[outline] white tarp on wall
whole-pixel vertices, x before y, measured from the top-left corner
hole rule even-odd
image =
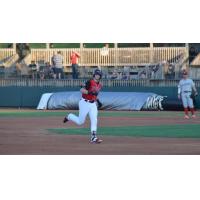
[[[138,110],[136,111],[143,110],[181,110],[183,109],[181,101],[175,98],[170,99],[166,96],[162,96],[154,93],[144,92],[101,92],[98,97],[103,105],[101,109],[106,110]],[[78,104],[81,97],[81,93],[76,91],[66,91],[68,92],[63,92],[49,93],[43,94],[39,103],[37,109],[59,109],[78,110]]]
[[[50,97],[51,97],[53,93],[46,93],[44,94],[43,94],[37,107],[38,110],[42,109],[40,110],[47,109],[48,102]]]
[[[148,107],[152,110],[162,110],[162,106],[161,102],[164,98],[164,97],[157,95],[153,93],[127,92],[101,92],[98,97],[102,104],[103,104],[102,109],[107,110],[140,110],[143,108],[148,111]],[[81,93],[76,91],[71,91],[69,92],[60,92],[44,94],[41,99],[37,109],[66,109],[77,110],[79,101],[81,98]]]

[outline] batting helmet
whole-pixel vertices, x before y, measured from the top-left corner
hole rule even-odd
[[[93,77],[96,75],[99,75],[101,79],[102,77],[102,72],[98,69],[97,68],[94,72]]]

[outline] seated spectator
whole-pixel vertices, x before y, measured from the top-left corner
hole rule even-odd
[[[112,81],[113,80],[118,79],[118,74],[116,70],[114,70],[111,76]]]
[[[41,69],[40,74],[40,78],[43,79],[49,79],[56,78],[55,75],[53,68],[50,64],[50,62],[46,62],[44,67]]]
[[[125,74],[122,76],[126,76],[128,80],[129,78],[130,80],[130,66],[124,66],[123,74]]]
[[[116,79],[121,80],[122,78],[122,72],[119,71],[118,74],[118,78]]]
[[[122,80],[128,80],[129,78],[128,74],[124,72],[122,74]]]
[[[51,71],[50,69],[49,77],[52,79],[56,79],[56,76],[55,69],[52,65],[51,67]]]
[[[150,78],[153,79],[157,77],[155,75],[159,68],[159,64],[155,65],[150,66]]]
[[[29,67],[31,71],[31,75],[33,79],[37,78],[38,73],[39,69],[39,65],[36,64],[35,61],[31,61],[31,64],[29,64]]]
[[[140,73],[139,78],[144,79],[146,78],[146,74],[145,70],[144,70]]]

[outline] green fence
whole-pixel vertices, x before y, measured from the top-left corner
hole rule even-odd
[[[22,87],[13,86],[9,86],[7,87],[0,87],[0,92],[1,96],[0,101],[0,107],[25,107],[36,108],[39,102],[42,95],[42,94],[46,93],[50,93],[64,91],[76,91],[80,90],[80,87],[30,87],[26,86]],[[161,95],[167,96],[170,98],[176,98],[177,96],[177,87],[105,87],[104,86],[103,91],[122,92],[152,92]],[[200,108],[200,99],[198,96],[197,101],[197,107]],[[200,95],[200,88],[198,88],[198,91]]]

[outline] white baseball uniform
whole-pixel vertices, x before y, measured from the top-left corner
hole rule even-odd
[[[192,79],[186,78],[188,79],[181,79],[178,85],[178,94],[181,95],[182,101],[184,108],[191,107],[189,108],[193,108],[194,107],[192,98],[191,97],[192,91],[195,90],[195,84]]]

